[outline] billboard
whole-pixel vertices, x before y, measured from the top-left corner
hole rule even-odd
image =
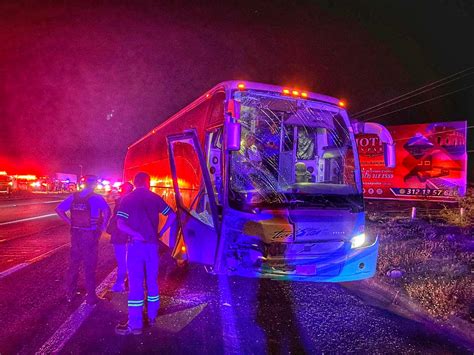
[[[449,122],[387,126],[395,142],[396,156],[396,168],[385,168],[383,157],[383,147],[376,135],[360,134],[356,136],[361,166],[364,196],[366,198],[443,201],[455,201],[458,196],[464,196],[466,191],[467,173],[467,155],[466,151],[467,133],[467,121]]]

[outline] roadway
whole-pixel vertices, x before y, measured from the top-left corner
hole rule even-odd
[[[207,274],[198,266],[182,269],[176,268],[167,255],[162,254],[159,280],[162,306],[157,326],[147,329],[142,336],[121,337],[114,334],[115,323],[126,319],[126,293],[114,294],[107,291],[113,281],[115,264],[108,236],[104,234],[101,238],[97,273],[100,292],[109,299],[92,308],[84,304],[84,291],[70,304],[66,302],[63,291],[64,277],[68,262],[69,240],[68,228],[53,212],[59,201],[58,197],[44,196],[36,199],[8,201],[0,201],[0,321],[3,326],[0,335],[0,354],[52,353],[263,353],[281,349],[283,353],[344,353],[348,352],[369,353],[471,353],[437,330],[390,312],[358,296],[337,284],[294,283],[252,279],[219,277]]]
[[[9,200],[0,202],[0,278],[13,270],[18,266],[41,257],[45,254],[57,248],[65,247],[68,242],[65,225],[58,222],[58,216],[53,212],[60,199],[48,197],[50,198],[40,198],[28,200]]]

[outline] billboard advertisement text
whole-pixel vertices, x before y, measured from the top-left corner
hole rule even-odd
[[[466,191],[466,174],[467,164],[466,141],[467,121],[451,122],[391,126],[387,127],[395,141],[396,153],[396,168],[385,168],[383,157],[383,148],[377,136],[362,134],[356,136],[361,165],[364,194],[364,198],[376,198],[414,200],[449,201],[455,201],[458,196],[463,196]]]

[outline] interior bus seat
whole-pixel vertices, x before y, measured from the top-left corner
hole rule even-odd
[[[295,165],[295,171],[296,179],[296,183],[306,182],[310,182],[311,176],[311,175],[308,171],[305,163],[301,162],[297,162]]]

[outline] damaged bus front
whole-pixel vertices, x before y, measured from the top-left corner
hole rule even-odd
[[[240,150],[231,152],[229,157],[228,198],[229,208],[223,219],[222,233],[225,237],[222,253],[223,268],[240,274],[259,275],[289,279],[297,279],[329,281],[344,281],[362,279],[373,275],[376,268],[378,244],[376,236],[367,234],[364,227],[365,221],[360,170],[354,134],[345,110],[335,104],[283,96],[277,93],[240,91],[234,94],[235,106],[239,106],[239,122],[241,126]]]
[[[172,195],[164,189],[155,191],[175,202],[181,231],[176,239],[171,235],[165,238],[165,243],[172,247],[175,258],[203,264],[211,273],[295,280],[326,281],[347,281],[368,278],[375,274],[378,248],[377,236],[366,233],[361,177],[355,133],[376,133],[384,144],[387,165],[394,165],[393,142],[385,127],[372,123],[351,123],[344,108],[339,105],[339,100],[326,96],[257,83],[228,81],[218,85],[157,128],[142,140],[153,142],[148,154],[160,157],[138,165],[129,172],[149,169],[150,174],[160,181],[172,180]],[[164,169],[162,149],[158,139],[165,136],[170,170]]]

